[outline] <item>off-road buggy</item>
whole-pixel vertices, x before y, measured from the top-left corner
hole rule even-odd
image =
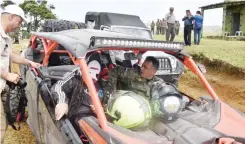
[[[85,19],[85,22],[87,26],[87,28],[91,28],[93,29],[111,31],[119,33],[122,33],[139,37],[146,39],[153,39],[152,36],[150,29],[146,26],[140,18],[139,16],[133,15],[115,13],[103,12],[87,12]],[[173,83],[177,86],[180,75],[184,72],[184,66],[179,60],[172,56],[166,53],[162,52],[153,52],[149,51],[142,55],[143,59],[150,55],[154,56],[159,59],[160,67],[156,74],[157,76],[162,78],[163,79],[167,82],[169,82]],[[124,53],[126,52],[121,51],[120,52],[114,53],[114,59],[111,60],[113,60],[118,64],[122,65],[126,67],[131,67],[138,61],[132,60],[125,60],[124,57]]]
[[[184,44],[176,42],[168,42],[142,39],[136,36],[112,32],[88,29],[83,29],[79,30],[70,30],[59,32],[52,32],[48,33],[42,32],[33,33],[31,38],[29,47],[21,55],[33,61],[40,62],[46,68],[34,69],[29,69],[22,67],[22,77],[24,77],[27,83],[26,92],[28,100],[28,123],[39,143],[43,142],[51,144],[76,143],[83,143],[86,138],[88,143],[97,143],[101,144],[110,143],[141,144],[147,143],[151,144],[162,143],[187,144],[215,143],[215,139],[221,137],[231,137],[236,139],[237,141],[244,142],[245,134],[245,118],[244,114],[236,110],[220,100],[198,67],[189,55],[183,52]],[[106,76],[106,72],[110,69],[109,65],[112,64],[108,51],[119,51],[121,50],[134,52],[129,55],[125,55],[126,59],[134,58],[145,52],[150,51],[163,51],[177,58],[198,77],[211,96],[203,96],[196,100],[189,97],[190,102],[178,114],[176,120],[169,122],[158,120],[154,126],[142,131],[135,131],[119,127],[108,121],[105,115],[104,110],[101,104],[92,79],[88,69],[88,63],[94,60],[98,61],[101,66],[100,73]],[[58,121],[54,120],[54,105],[52,96],[50,94],[50,84],[46,79],[55,79],[56,77],[51,77],[50,72],[55,69],[66,71],[71,71],[75,68],[80,68],[82,74],[81,81],[85,82],[88,88],[95,110],[96,116],[89,116],[81,118],[77,122],[81,131],[85,134],[82,136],[78,135],[75,130],[69,119],[65,117]]]

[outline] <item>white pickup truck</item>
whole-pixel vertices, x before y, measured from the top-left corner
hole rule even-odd
[[[142,22],[139,16],[123,14],[104,12],[87,12],[85,19],[85,22],[87,26],[87,28],[94,29],[110,31],[121,33],[124,33],[147,39],[153,39],[152,35],[149,28]],[[159,77],[168,82],[173,83],[177,85],[178,83],[179,76],[183,73],[184,69],[184,65],[177,59],[173,56],[170,55],[163,52],[157,52],[149,51],[145,53],[142,56],[141,63],[148,56],[152,56],[156,57],[159,61],[160,64],[159,69],[156,74]],[[126,53],[130,53],[130,51],[126,52],[127,51],[116,51],[118,52],[112,51],[114,52],[110,54],[112,59],[115,63],[130,67],[131,67],[138,61],[136,60],[125,60],[124,58],[124,54]]]

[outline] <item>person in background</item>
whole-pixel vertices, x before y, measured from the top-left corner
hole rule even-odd
[[[179,31],[180,25],[179,21],[176,21],[175,24],[175,29],[176,35],[179,35]]]
[[[151,27],[151,32],[153,36],[155,34],[154,30],[155,26],[155,22],[153,21],[152,20]]]
[[[159,35],[162,35],[162,20],[160,20],[159,23]]]
[[[184,21],[184,39],[186,47],[187,45],[191,46],[191,34],[193,27],[192,23],[194,18],[191,14],[190,10],[186,10],[186,16],[181,20]]]
[[[200,11],[197,11],[195,16],[194,17],[194,44],[198,45],[200,44],[201,32],[203,25],[203,16],[202,16]]]
[[[159,35],[160,31],[160,20],[158,19],[156,23],[156,27],[157,31],[156,34]]]
[[[166,41],[169,41],[170,34],[171,36],[170,41],[173,41],[175,37],[175,14],[173,13],[174,9],[173,7],[170,7],[170,12],[165,15],[165,20],[167,23],[166,37]]]
[[[161,24],[161,34],[164,35],[165,35],[166,29],[166,23],[163,17]]]

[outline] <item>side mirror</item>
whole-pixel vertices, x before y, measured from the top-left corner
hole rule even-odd
[[[137,58],[138,59],[142,59],[143,53],[138,53]]]
[[[127,60],[131,60],[142,59],[142,55],[144,55],[142,53],[138,53],[137,56],[135,53],[131,52],[127,52],[125,53],[124,54],[124,59]]]
[[[88,29],[94,29],[95,25],[95,21],[89,20],[88,22],[87,20],[86,27]]]
[[[127,60],[133,60],[137,59],[136,55],[133,53],[131,52],[127,53],[128,52],[124,53],[124,59]]]
[[[199,69],[204,75],[207,71],[206,68],[203,64],[197,63],[196,62],[198,69],[199,67]]]
[[[110,29],[110,27],[108,26],[101,25],[100,30],[105,30],[109,31]]]

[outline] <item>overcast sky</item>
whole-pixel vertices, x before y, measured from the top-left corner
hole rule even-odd
[[[193,14],[198,10],[200,6],[222,2],[224,0],[48,0],[48,4],[52,4],[57,8],[53,12],[61,19],[84,22],[86,12],[90,11],[105,12],[110,12],[130,14],[136,15],[140,16],[143,21],[146,22],[158,19],[159,18],[163,18],[168,11],[170,6],[175,8],[174,12],[177,20],[181,20],[184,15],[186,9],[190,9]],[[222,7],[217,9],[209,10],[205,11],[205,16],[204,25],[208,26],[209,25],[222,25],[222,19],[223,11]],[[18,3],[24,0],[12,0]],[[183,25],[183,22],[180,23]]]

